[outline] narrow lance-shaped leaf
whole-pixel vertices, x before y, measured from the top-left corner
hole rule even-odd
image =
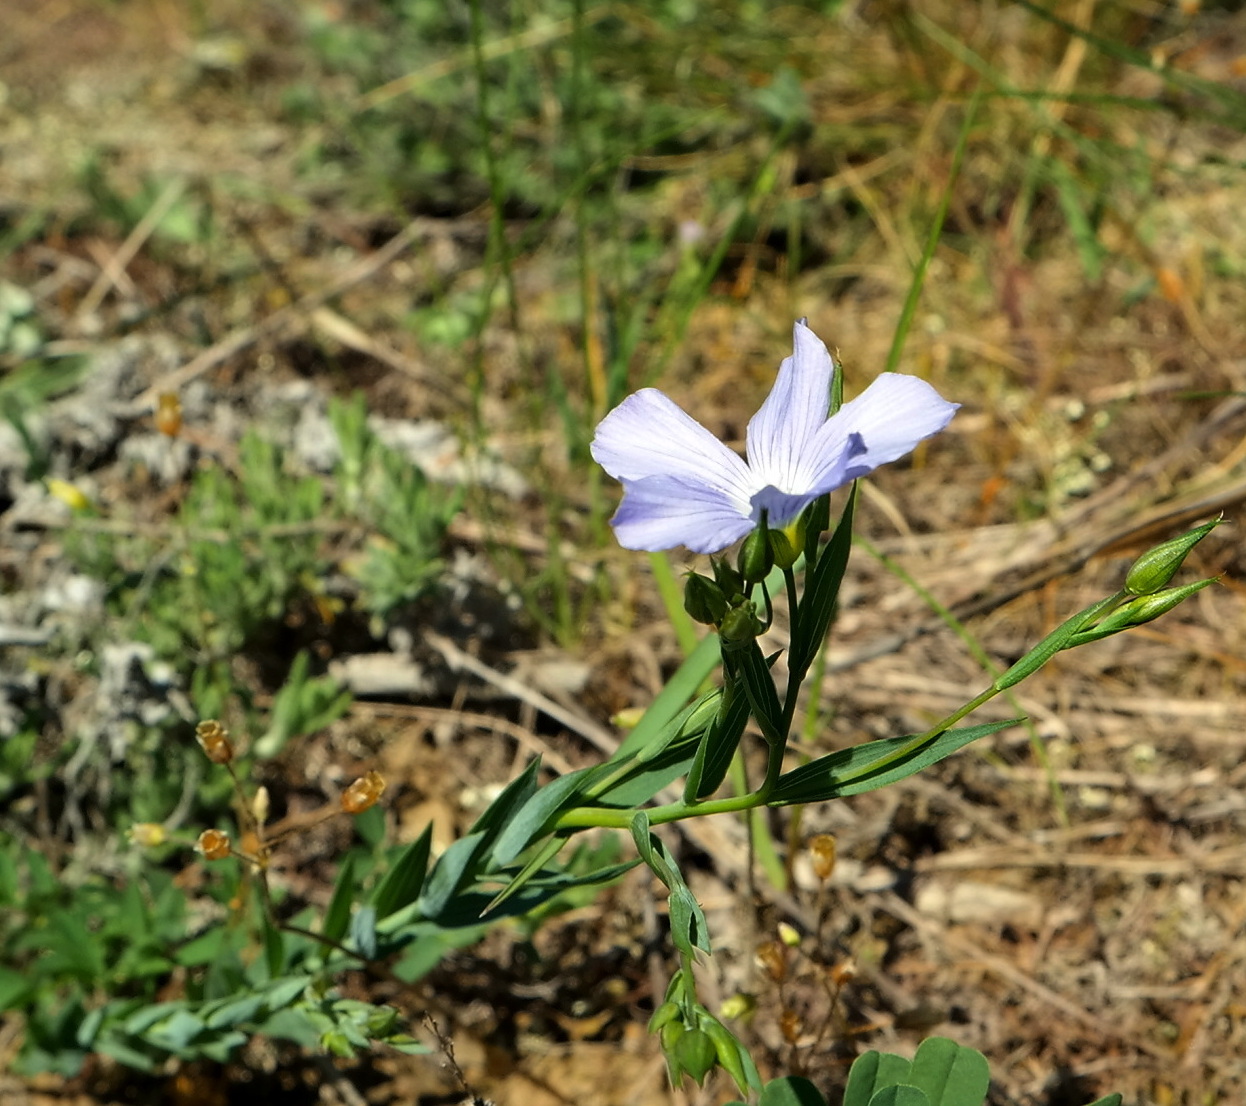
[[[852,528],[857,498],[857,484],[853,482],[837,526],[806,579],[806,587],[794,618],[789,664],[793,679],[802,681],[824,639],[831,621],[851,551]]]
[[[372,900],[378,919],[383,919],[418,899],[423,888],[431,852],[432,828],[431,822],[417,838],[402,851],[373,893]]]
[[[896,753],[914,742],[918,734],[879,740],[829,754],[780,776],[770,801],[772,805],[804,804],[864,793],[897,782],[934,764],[976,740],[1018,723],[1022,719],[1010,719],[967,728],[948,730],[897,757]]]

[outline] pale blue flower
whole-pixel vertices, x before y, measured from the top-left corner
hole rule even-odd
[[[782,362],[773,389],[746,429],[747,463],[657,389],[645,388],[626,399],[600,422],[591,449],[592,455],[624,488],[623,500],[611,521],[620,544],[630,549],[657,551],[680,545],[699,553],[718,552],[756,528],[765,510],[768,526],[784,527],[815,499],[911,451],[917,443],[945,427],[959,405],[945,401],[929,384],[915,377],[884,372],[861,394],[828,419],[830,387],[834,366],[827,349],[802,319],[794,325],[794,354]]]

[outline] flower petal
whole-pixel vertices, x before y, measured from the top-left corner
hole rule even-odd
[[[611,476],[623,481],[634,481],[657,476],[673,476],[731,496],[743,511],[756,484],[743,460],[656,388],[646,388],[628,397],[606,416],[598,426],[590,450],[593,457]]]
[[[747,506],[743,508],[734,497],[709,486],[699,478],[689,479],[672,475],[656,475],[637,480],[623,479],[624,497],[611,522],[619,543],[627,549],[657,551],[683,545],[695,553],[719,552],[754,528]]]
[[[785,492],[799,493],[807,486],[816,468],[816,453],[812,447],[815,437],[826,421],[829,404],[829,392],[834,366],[826,347],[802,318],[794,326],[794,354],[782,362],[773,388],[760,409],[750,421],[747,430],[747,452],[749,463],[759,486],[772,485]]]
[[[917,377],[887,372],[877,377],[861,396],[845,404],[824,426],[810,448],[817,457],[817,466],[810,490],[820,494],[838,487],[908,453],[922,440],[945,428],[960,405],[944,400],[932,386]]]

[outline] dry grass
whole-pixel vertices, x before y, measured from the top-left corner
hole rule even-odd
[[[1037,767],[1025,732],[1009,731],[900,787],[773,822],[779,838],[834,832],[842,860],[831,888],[818,888],[796,848],[791,889],[753,888],[742,827],[728,822],[686,826],[681,835],[720,950],[707,970],[706,993],[755,992],[758,1058],[833,1085],[858,1047],[907,1048],[933,1028],[987,1053],[996,1081],[992,1102],[1061,1106],[1113,1090],[1162,1106],[1245,1098],[1246,830],[1246,570],[1239,522],[1246,497],[1246,135],[1202,116],[1196,102],[1011,5],[864,5],[834,21],[788,6],[772,16],[810,100],[809,137],[781,151],[752,221],[676,346],[656,332],[635,353],[633,378],[671,352],[662,385],[715,431],[738,440],[802,314],[840,352],[855,393],[884,365],[914,264],[945,184],[967,98],[983,68],[1016,88],[1140,98],[1141,107],[996,95],[980,104],[948,220],[901,363],[965,405],[947,434],[871,482],[862,530],[961,618],[993,659],[1012,659],[1068,614],[1117,586],[1131,554],[1188,523],[1224,512],[1229,518],[1192,556],[1190,570],[1222,581],[1155,626],[1069,654],[1017,690],[1051,759],[1051,776]],[[375,407],[455,422],[534,478],[539,494],[463,522],[457,541],[470,549],[503,539],[529,574],[546,570],[551,528],[564,542],[572,591],[608,580],[580,633],[590,690],[561,723],[505,688],[486,702],[466,678],[451,706],[358,707],[353,726],[383,733],[404,827],[434,817],[450,831],[471,819],[472,789],[501,781],[537,748],[572,768],[597,756],[583,736],[616,708],[648,702],[679,653],[641,563],[594,541],[584,522],[594,498],[536,381],[553,365],[581,410],[594,408],[592,357],[607,311],[590,286],[589,369],[583,367],[570,216],[515,258],[515,313],[499,312],[475,342],[449,353],[398,325],[411,304],[485,285],[486,213],[479,209],[403,223],[309,193],[293,168],[317,136],[279,122],[270,105],[301,63],[294,17],[265,11],[279,35],[268,42],[236,5],[202,28],[168,4],[21,3],[14,7],[0,72],[10,92],[0,121],[5,229],[35,212],[40,228],[2,261],[3,276],[32,288],[62,347],[91,350],[134,325],[148,342],[174,336],[184,366],[207,344],[221,352],[196,372],[224,400],[302,374],[335,391],[363,383]],[[711,1102],[726,1092],[671,1096],[636,1014],[661,972],[653,890],[639,877],[537,935],[538,965],[506,934],[485,947],[502,969],[453,959],[421,997],[448,1021],[469,1082],[499,1102]],[[917,595],[858,550],[828,664],[817,750],[923,727],[981,689],[989,678]],[[728,147],[630,167],[662,175],[648,192],[620,200],[624,229],[697,223],[711,240],[729,225],[721,187],[745,193],[765,141],[743,132]],[[211,210],[221,233],[179,255],[132,241],[121,266],[126,235],[93,215],[75,173],[93,150],[123,190],[150,176],[183,178]],[[1079,0],[1067,18],[1173,58],[1184,73],[1239,85],[1246,21],[1219,11],[1190,17]],[[781,984],[760,974],[752,952],[786,918],[806,935]],[[1076,239],[1051,173],[1065,164],[1081,197],[1098,208],[1093,244]],[[405,1102],[437,1085],[427,1070],[386,1060],[372,1067]],[[214,41],[241,42],[247,62],[218,72],[195,53]],[[402,246],[346,289],[349,267],[397,232]],[[227,274],[242,258],[249,271],[204,294],[185,286],[192,273]],[[146,396],[189,377],[146,368]],[[717,65],[712,42],[692,43],[689,67]],[[477,368],[487,384],[475,414],[463,397]],[[800,212],[802,265],[790,266],[792,213]],[[856,978],[828,990],[827,966],[848,963]],[[123,500],[119,474],[101,465],[100,479]],[[487,661],[506,670],[518,660],[502,648]]]

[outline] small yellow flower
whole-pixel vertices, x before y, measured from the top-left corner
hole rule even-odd
[[[157,823],[145,822],[133,824],[128,833],[128,839],[133,844],[145,848],[152,848],[164,844],[168,837],[164,826]]]
[[[85,493],[75,484],[51,476],[45,481],[49,493],[76,513],[88,511],[91,507],[91,502]]]

